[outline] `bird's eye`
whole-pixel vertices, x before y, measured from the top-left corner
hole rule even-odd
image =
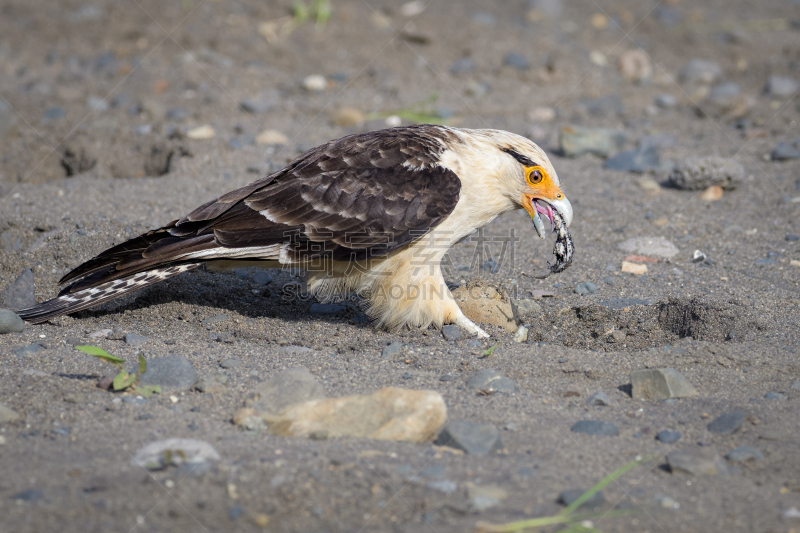
[[[542,182],[544,178],[544,171],[538,167],[534,167],[529,170],[527,177],[527,181],[532,185],[536,185]]]

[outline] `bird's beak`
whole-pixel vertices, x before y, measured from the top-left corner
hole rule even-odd
[[[544,215],[551,224],[551,229],[555,228],[553,217],[553,209],[558,211],[567,226],[571,224],[573,216],[573,210],[571,204],[564,194],[559,191],[555,199],[544,198],[525,194],[523,202],[523,206],[530,216],[538,235],[541,239],[545,239],[544,224],[540,215]]]

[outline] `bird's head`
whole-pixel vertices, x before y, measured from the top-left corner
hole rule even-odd
[[[507,155],[510,172],[512,176],[514,193],[518,197],[514,200],[529,213],[540,238],[545,239],[543,217],[553,226],[553,209],[557,210],[568,227],[572,223],[573,213],[572,206],[561,188],[557,174],[548,157],[540,147],[528,139],[513,134],[505,136],[498,147]]]

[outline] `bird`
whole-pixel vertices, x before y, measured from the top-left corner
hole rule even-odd
[[[405,326],[425,328],[454,324],[478,338],[490,336],[462,312],[446,284],[439,265],[448,249],[507,211],[526,209],[540,238],[545,239],[544,217],[558,234],[554,252],[558,260],[551,270],[560,271],[572,262],[573,245],[566,227],[572,223],[573,208],[560,186],[558,175],[545,152],[531,140],[513,133],[492,129],[466,129],[423,123],[354,134],[327,142],[298,156],[284,168],[204,204],[179,219],[114,246],[70,271],[58,282],[65,287],[52,299],[18,312],[28,323],[40,323],[104,303],[205,264],[212,271],[247,265],[269,268],[301,267],[307,271],[309,292],[324,302],[355,292],[364,298],[366,313],[377,327],[396,330]]]

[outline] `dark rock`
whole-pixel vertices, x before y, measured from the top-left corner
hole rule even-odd
[[[79,141],[72,142],[66,146],[63,150],[60,162],[68,177],[84,173],[94,168],[98,160],[89,150],[85,143]]]
[[[313,303],[310,308],[310,314],[329,315],[341,315],[345,313],[347,309],[346,307],[338,304],[329,304]]]
[[[19,310],[31,307],[36,304],[35,294],[34,277],[32,271],[26,268],[15,280],[0,293],[0,297],[7,308],[14,310]]]
[[[169,143],[160,143],[152,145],[148,154],[146,155],[143,168],[145,175],[150,176],[160,176],[169,174],[171,162],[176,151],[174,146]]]
[[[500,270],[500,265],[492,258],[490,258],[481,265],[481,269],[490,273],[495,274]]]
[[[597,287],[594,283],[590,282],[583,282],[578,285],[574,288],[574,292],[582,296],[594,294],[598,291]]]
[[[655,439],[666,444],[673,444],[679,440],[682,436],[680,432],[669,430],[661,430],[656,434]]]
[[[241,517],[244,513],[243,507],[239,505],[234,505],[229,508],[228,512],[228,516],[230,520],[234,521]]]
[[[25,322],[15,313],[8,309],[0,309],[0,334],[5,334],[15,332],[22,332],[25,328]]]
[[[741,412],[730,412],[721,415],[708,424],[707,428],[710,432],[719,434],[728,435],[735,433],[742,427],[744,416]]]
[[[791,234],[786,234],[785,239],[786,241],[791,242],[795,242],[800,241],[800,236]]]
[[[44,120],[48,121],[58,119],[66,116],[66,111],[61,107],[55,107],[46,109],[43,115]]]
[[[609,406],[611,402],[609,398],[605,392],[599,391],[594,393],[587,398],[587,405],[592,406]]]
[[[38,489],[29,489],[16,493],[12,497],[12,499],[26,502],[35,503],[43,499],[44,497],[43,493]]]
[[[194,386],[198,379],[197,373],[191,362],[186,358],[179,356],[166,356],[147,360],[147,365],[146,372],[140,376],[140,385],[160,385],[162,393],[178,392],[187,390]]]
[[[502,449],[502,446],[499,429],[489,424],[477,424],[465,421],[452,421],[445,426],[438,436],[434,444],[459,449],[469,454],[487,454]]]
[[[471,376],[467,381],[466,386],[473,389],[501,392],[514,392],[516,389],[514,381],[495,370],[491,369],[482,369]]]
[[[187,109],[180,107],[176,107],[178,108],[173,108],[167,111],[166,115],[167,119],[174,121],[180,122],[184,120],[189,117],[190,113]]]
[[[784,142],[780,142],[771,154],[771,159],[775,161],[783,161],[796,159],[800,158],[800,149],[790,143]]]
[[[267,285],[272,281],[272,277],[269,273],[262,270],[259,270],[253,273],[252,278],[254,282],[260,285]]]
[[[12,353],[16,355],[21,356],[37,353],[45,350],[44,346],[37,343],[33,343],[24,346],[12,351]]]
[[[503,61],[504,65],[510,66],[520,70],[526,70],[530,68],[530,63],[528,59],[523,55],[519,53],[515,52],[508,52],[504,57]]]
[[[744,462],[752,460],[760,461],[764,459],[763,453],[756,448],[748,446],[740,446],[735,448],[726,454],[727,459],[732,462]]]
[[[602,508],[605,504],[606,501],[602,493],[599,490],[577,508],[586,511],[593,511]],[[586,490],[578,488],[576,489],[569,489],[561,492],[558,499],[558,503],[565,506],[569,506],[580,498],[586,491]]]
[[[778,392],[767,392],[764,397],[765,399],[774,400],[781,400],[786,399],[786,395],[782,393]]]
[[[617,426],[609,422],[597,420],[583,420],[578,422],[577,422],[570,428],[572,432],[581,433],[596,436],[619,436],[619,431]]]
[[[450,324],[442,327],[442,334],[446,341],[453,341],[461,339],[463,337],[463,333],[460,327]]]

